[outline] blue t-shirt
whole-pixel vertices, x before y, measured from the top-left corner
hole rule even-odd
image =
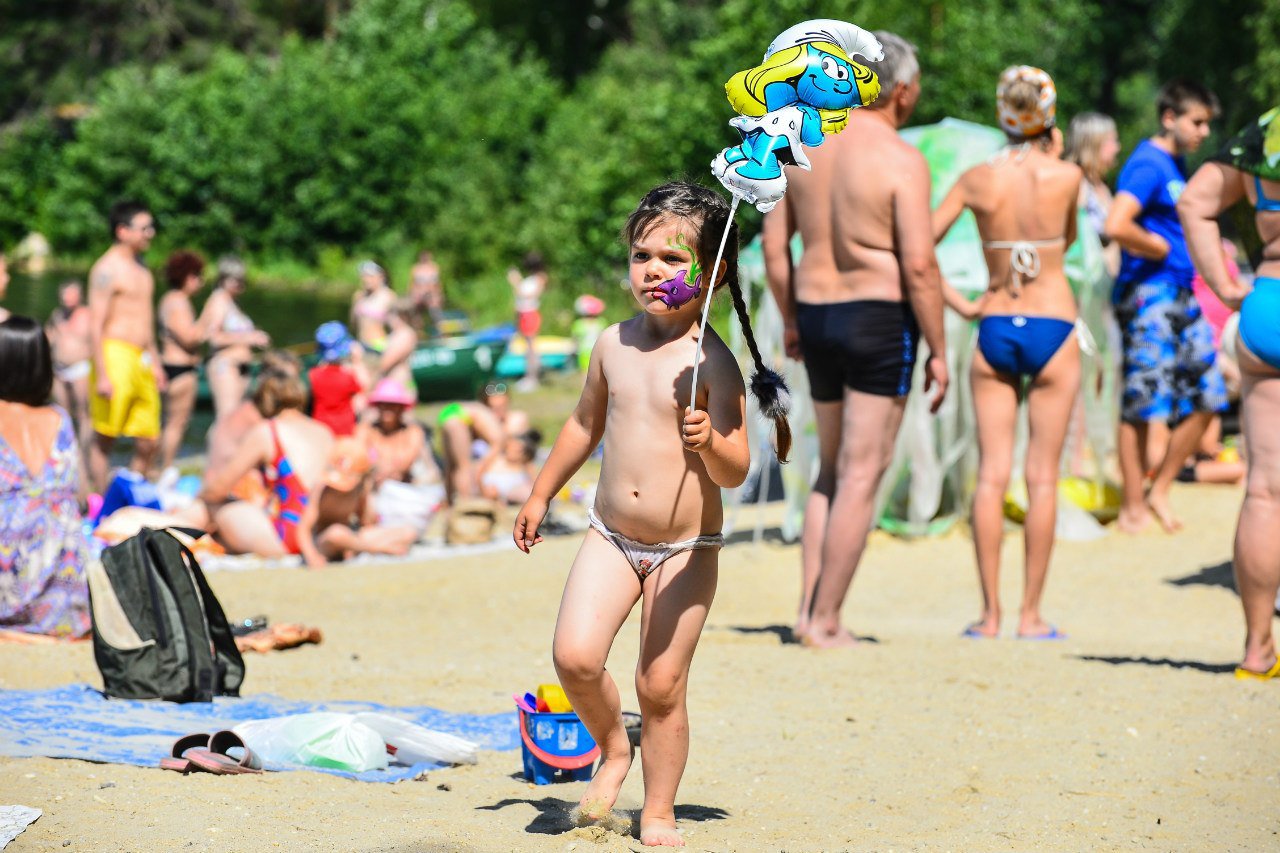
[[[1147,140],[1143,140],[1124,165],[1117,184],[1117,193],[1125,192],[1137,199],[1143,208],[1134,221],[1145,229],[1166,239],[1171,249],[1162,261],[1141,258],[1123,250],[1117,284],[1161,280],[1191,289],[1195,270],[1189,255],[1175,205],[1185,186],[1186,168],[1183,158],[1170,155]]]

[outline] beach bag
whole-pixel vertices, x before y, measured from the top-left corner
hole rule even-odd
[[[163,699],[176,702],[211,701],[215,695],[237,696],[246,670],[224,613],[190,549],[169,531],[143,527],[138,534],[104,551],[100,562],[91,563],[86,572],[90,594],[94,655],[108,696],[132,699]],[[173,528],[181,534],[194,537],[203,535],[202,531]]]
[[[486,543],[492,540],[498,516],[498,506],[492,501],[482,498],[458,499],[450,512],[446,532],[446,543],[451,544],[473,544]]]

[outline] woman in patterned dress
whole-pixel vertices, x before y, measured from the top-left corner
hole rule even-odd
[[[21,636],[42,635],[68,639],[86,636],[90,629],[88,593],[84,570],[90,552],[78,505],[80,485],[79,453],[71,420],[64,409],[49,404],[53,375],[50,344],[40,324],[29,318],[15,315],[0,323],[0,629]]]

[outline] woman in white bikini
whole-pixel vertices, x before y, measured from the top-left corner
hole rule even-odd
[[[361,287],[353,296],[350,318],[350,325],[364,350],[368,368],[376,370],[377,360],[386,346],[388,314],[396,299],[396,295],[387,282],[387,275],[382,266],[372,260],[365,260],[358,265]]]
[[[270,343],[270,337],[256,328],[253,322],[238,305],[236,299],[245,291],[246,271],[243,263],[233,258],[224,258],[218,262],[218,278],[213,292],[206,303],[198,322],[206,330],[211,351],[207,369],[207,376],[214,401],[216,418],[223,418],[242,402],[249,386],[249,371],[254,347],[267,347]]]

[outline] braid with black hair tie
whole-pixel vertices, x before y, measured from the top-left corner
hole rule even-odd
[[[756,368],[750,382],[751,391],[763,414],[774,421],[776,434],[777,454],[780,463],[786,463],[792,443],[792,436],[787,416],[791,403],[791,392],[780,374],[765,365],[753,333],[748,312],[741,290],[741,286],[736,276],[730,276],[728,282],[733,304]]]

